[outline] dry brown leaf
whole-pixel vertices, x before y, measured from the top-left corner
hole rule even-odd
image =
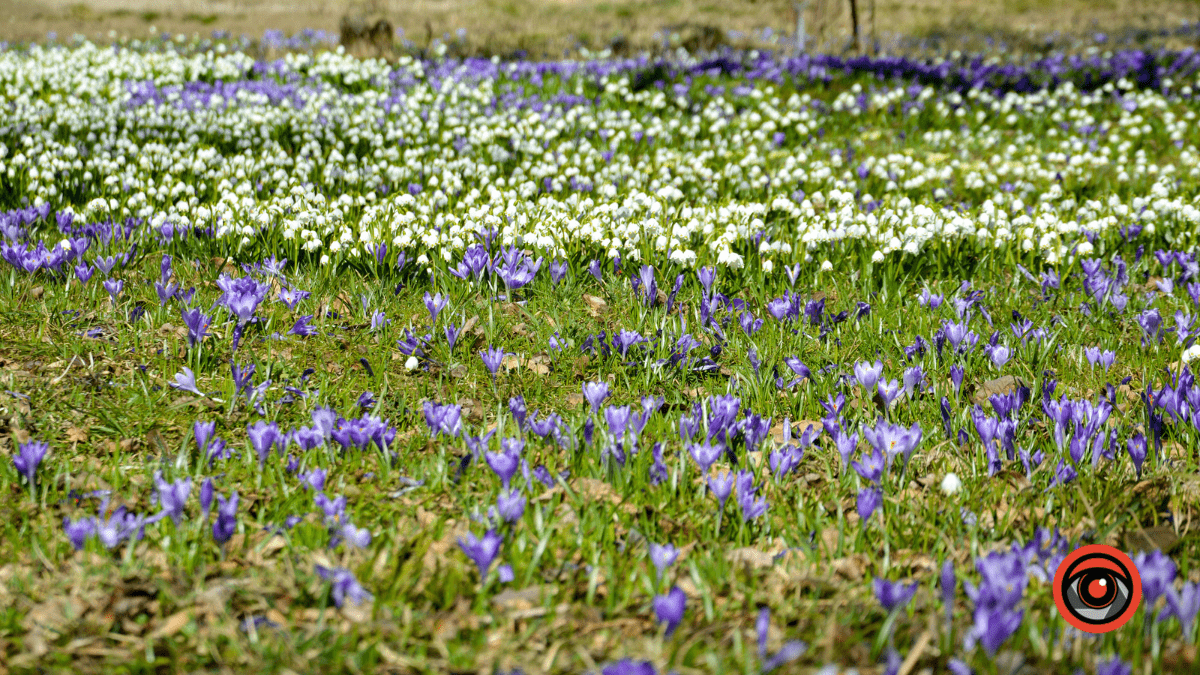
[[[54,642],[80,620],[88,607],[83,599],[73,596],[63,596],[49,599],[34,606],[24,618],[24,624],[28,634],[26,638],[26,649],[40,657],[49,651],[48,643]]]
[[[1172,527],[1160,525],[1146,528],[1132,528],[1125,534],[1124,541],[1125,549],[1146,552],[1158,550],[1169,553],[1181,540]]]
[[[553,521],[555,525],[561,529],[568,529],[578,523],[578,518],[575,512],[567,502],[563,502],[555,509]]]
[[[504,611],[512,611],[527,610],[540,605],[544,597],[556,595],[558,587],[548,584],[541,584],[518,590],[508,589],[492,597],[492,603]]]
[[[480,319],[478,315],[473,315],[466,320],[460,332],[465,333],[472,333],[476,335],[476,337],[484,337],[485,333],[478,325]]]
[[[82,443],[88,441],[88,435],[86,430],[72,426],[67,429],[66,436],[66,440],[71,443]]]
[[[769,568],[774,565],[774,554],[751,547],[743,547],[731,550],[725,555],[726,560],[735,565],[742,565],[752,570],[757,570]]]
[[[233,260],[220,257],[212,257],[211,261],[218,269],[218,273],[224,273],[232,276],[236,276],[240,274],[240,269]]]
[[[152,632],[149,637],[154,638],[170,637],[176,634],[186,626],[190,620],[193,612],[190,608],[175,613],[166,618],[159,627]]]
[[[602,298],[588,294],[583,294],[583,299],[587,307],[589,314],[594,317],[599,317],[607,311],[608,307],[608,303]]]
[[[552,362],[549,356],[545,354],[536,354],[526,359],[525,366],[538,375],[548,375],[550,372],[550,366]]]
[[[848,581],[857,582],[861,581],[867,569],[868,560],[864,554],[856,554],[851,556],[832,560],[829,566],[832,571],[839,576]]]
[[[623,498],[618,494],[612,485],[602,480],[587,478],[577,478],[572,483],[572,489],[581,496],[593,501],[605,500],[618,505],[627,513],[636,513],[638,509],[632,504],[625,503]]]
[[[822,422],[809,420],[798,420],[791,423],[793,441],[800,436],[811,426],[814,428],[814,433],[823,430]],[[783,428],[782,419],[772,426],[770,433],[777,445],[783,445]]]

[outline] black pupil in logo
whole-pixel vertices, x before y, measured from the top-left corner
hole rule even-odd
[[[1083,622],[1094,625],[1102,625],[1122,615],[1131,603],[1131,580],[1125,567],[1120,561],[1103,554],[1096,554],[1092,556],[1084,556],[1071,565],[1064,578],[1063,598],[1070,613]],[[1102,559],[1116,564],[1117,570],[1099,565]]]

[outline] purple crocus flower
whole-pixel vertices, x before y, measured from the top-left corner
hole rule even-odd
[[[488,569],[497,556],[503,537],[494,530],[489,530],[482,538],[478,538],[472,533],[468,532],[465,538],[458,538],[459,545],[463,552],[478,566],[481,583],[486,580]]]
[[[784,643],[778,652],[771,656],[767,656],[767,644],[770,621],[770,613],[768,607],[764,607],[760,610],[756,623],[756,628],[759,658],[762,663],[760,672],[764,675],[773,671],[783,665],[797,659],[807,651],[807,644],[799,640],[792,640]]]
[[[502,564],[497,568],[498,574],[498,578],[501,583],[510,583],[516,578],[512,566],[509,564]]]
[[[1162,338],[1162,319],[1161,314],[1158,309],[1150,309],[1139,313],[1136,317],[1137,322],[1145,334],[1143,338],[1143,344],[1145,344],[1147,338],[1161,342]]]
[[[1011,355],[1009,348],[1003,345],[996,345],[987,347],[987,352],[994,366],[998,369],[1007,363]]]
[[[14,466],[21,475],[25,477],[30,487],[34,486],[37,471],[49,449],[49,445],[42,441],[32,440],[25,443],[19,444],[19,452],[12,459]]]
[[[785,266],[784,269],[789,282],[789,285],[794,287],[797,279],[801,271],[801,263],[796,263],[791,266]]]
[[[166,306],[170,299],[175,296],[179,289],[179,285],[175,283],[164,284],[160,282],[155,282],[155,290],[160,302],[160,306]]]
[[[638,279],[643,302],[646,306],[653,306],[656,302],[658,290],[655,278],[655,271],[654,267],[647,265],[643,265],[640,269]]]
[[[857,511],[861,521],[864,525],[875,511],[882,503],[882,493],[877,487],[869,486],[859,491],[857,498]]]
[[[686,607],[686,594],[676,586],[672,588],[667,594],[656,596],[653,601],[654,611],[659,621],[666,624],[665,636],[670,637],[682,621]]]
[[[775,298],[767,303],[767,310],[777,321],[784,322],[792,316],[792,305],[787,298]]]
[[[228,499],[219,495],[216,498],[218,502],[217,516],[212,525],[213,538],[222,546],[231,538],[235,531],[237,522],[238,494],[236,489]]]
[[[317,334],[317,331],[308,324],[313,320],[313,315],[305,315],[297,318],[293,325],[287,333],[303,337],[309,337]]]
[[[588,272],[595,278],[597,282],[602,282],[602,274],[600,262],[594,258],[589,264],[588,268]]]
[[[214,495],[214,486],[211,478],[206,478],[201,485],[199,496],[199,503],[205,518],[208,517]]]
[[[288,288],[280,289],[279,297],[279,301],[286,305],[288,309],[294,311],[299,302],[309,297],[310,293],[306,291]]]
[[[251,364],[245,367],[238,366],[236,363],[231,361],[230,365],[231,369],[231,375],[234,381],[235,387],[235,396],[239,395],[249,386],[252,376],[256,369],[256,364]]]
[[[860,461],[855,461],[851,462],[851,466],[863,479],[868,481],[873,484],[878,485],[881,481],[887,462],[885,456],[877,447],[873,447],[870,453],[865,453]]]
[[[951,366],[949,370],[953,385],[956,395],[960,393],[964,375],[964,370],[960,365],[956,364]]]
[[[207,449],[208,445],[214,434],[216,425],[214,421],[205,422],[197,420],[193,426],[193,430],[195,441],[199,451],[203,453]]]
[[[480,351],[479,354],[485,366],[494,380],[497,372],[506,354],[502,348],[496,348],[490,347],[485,351]]]
[[[68,539],[75,550],[81,550],[85,547],[86,540],[96,534],[96,519],[92,517],[84,517],[73,522],[64,516],[63,522],[64,530]]]
[[[109,549],[113,548],[123,541],[133,537],[139,541],[142,537],[145,519],[127,511],[126,507],[122,506],[115,509],[108,519],[97,519],[96,535],[104,546]],[[100,508],[102,514],[107,506],[107,501]]]
[[[188,339],[189,347],[195,348],[208,334],[208,328],[211,321],[210,317],[202,313],[199,308],[194,308],[189,310],[185,309],[181,310],[182,318],[188,330]]]
[[[951,658],[947,665],[949,672],[953,675],[973,675],[974,671],[963,661],[957,658]]]
[[[461,407],[453,404],[439,404],[426,400],[423,406],[425,420],[433,437],[442,434],[451,437],[456,437],[462,432]]]
[[[609,428],[610,435],[615,439],[619,440],[623,438],[627,429],[631,413],[631,406],[618,406],[610,405],[605,409],[604,416]]]
[[[1156,550],[1148,554],[1141,551],[1132,557],[1142,582],[1142,591],[1146,607],[1153,608],[1158,599],[1164,595],[1171,587],[1177,573],[1177,567],[1171,558],[1160,551]]]
[[[122,292],[124,283],[122,280],[114,279],[107,279],[103,282],[103,286],[110,295],[112,303],[115,305]]]
[[[895,380],[888,381],[882,378],[877,385],[878,394],[884,405],[884,409],[890,409],[903,390],[902,385]]]
[[[738,503],[741,510],[744,524],[749,522],[766,514],[769,505],[765,498],[756,496],[754,489],[745,491],[738,491],[737,494]]]
[[[160,472],[156,472],[154,477],[159,497],[159,503],[162,509],[173,521],[177,526],[183,514],[184,507],[192,487],[192,482],[190,478],[179,479],[173,483],[169,483],[163,479]]]
[[[1118,656],[1113,656],[1110,660],[1106,661],[1098,662],[1096,666],[1096,675],[1132,675],[1133,670],[1131,665],[1123,661]]]
[[[81,283],[87,283],[92,277],[94,273],[94,269],[86,262],[81,262],[80,264],[75,266],[74,271],[76,276]]]
[[[1126,445],[1130,457],[1133,462],[1139,481],[1141,477],[1142,467],[1147,455],[1147,442],[1146,438],[1143,434],[1139,433],[1127,440]]]
[[[169,383],[171,387],[196,394],[201,396],[205,395],[197,388],[194,371],[184,365],[180,373],[177,373],[173,382]]]
[[[1169,587],[1166,594],[1167,603],[1157,618],[1160,622],[1169,617],[1173,616],[1179,621],[1185,638],[1189,640],[1192,626],[1200,610],[1200,583],[1192,582],[1184,582],[1181,591],[1177,593],[1173,587]]]
[[[699,466],[702,475],[708,473],[709,469],[718,459],[725,449],[721,443],[709,444],[711,443],[695,443],[688,446],[689,453]]]
[[[460,328],[455,325],[456,324],[451,323],[444,328],[444,332],[448,346],[448,350],[452,353],[460,332]]]
[[[366,528],[359,528],[347,521],[341,523],[335,530],[330,546],[334,547],[340,542],[345,542],[350,547],[364,549],[369,546],[372,538],[371,532]]]
[[[593,414],[597,413],[604,400],[609,396],[609,385],[605,382],[585,382],[582,386],[582,391],[585,399],[591,407]]]
[[[843,469],[850,464],[850,458],[856,449],[859,441],[857,432],[848,434],[844,431],[839,430],[834,436],[835,444],[841,458]]]
[[[711,290],[716,277],[716,273],[715,268],[711,267],[703,267],[698,270],[697,275],[706,295],[711,293]]]
[[[898,582],[893,582],[878,577],[874,578],[874,591],[878,601],[885,611],[890,613],[906,606],[916,592],[918,584],[916,581],[908,585]]]
[[[317,564],[314,569],[318,575],[332,584],[331,593],[335,606],[341,608],[347,599],[356,604],[372,600],[374,596],[365,590],[356,579],[352,572],[344,568],[327,568]]]
[[[977,610],[975,614],[975,622],[968,636],[968,640],[972,639],[981,643],[989,655],[994,657],[1000,646],[1019,628],[1023,618],[1023,611],[1012,611],[1002,607],[995,610]]]
[[[919,392],[925,376],[923,370],[920,366],[914,366],[905,370],[902,378],[904,392],[910,396],[916,391]]]
[[[568,263],[565,261],[552,261],[549,268],[552,285],[557,286],[565,276],[568,270]]]
[[[723,510],[726,501],[732,492],[735,482],[735,477],[733,473],[727,471],[707,478],[707,485],[719,502],[719,509]]]
[[[525,429],[525,424],[528,414],[527,406],[523,396],[518,395],[509,399],[508,405],[510,412],[517,424],[518,429]]]
[[[107,276],[109,275],[118,262],[118,256],[113,256],[101,257],[97,256],[93,261],[93,263],[97,269]]]
[[[953,622],[953,613],[957,584],[953,561],[948,557],[943,564],[939,579],[939,584],[946,618],[947,626],[951,626]]]
[[[759,660],[762,661],[767,658],[770,621],[770,609],[764,605],[760,609],[756,619],[756,630],[757,652]]]
[[[268,284],[259,282],[249,276],[237,279],[233,279],[226,274],[221,274],[217,281],[217,285],[223,293],[217,302],[238,318],[239,324],[244,324],[252,318],[258,306],[264,299],[269,288]]]
[[[369,328],[370,332],[377,332],[380,330],[385,328],[390,322],[386,317],[386,313],[382,311],[374,311],[371,317]]]
[[[866,392],[874,392],[883,370],[883,364],[881,360],[876,360],[874,364],[867,362],[860,362],[855,364],[854,369],[854,373],[857,380]]]
[[[665,572],[676,560],[680,551],[670,544],[658,544],[651,542],[649,545],[649,551],[651,560],[657,571],[657,575],[660,581]]]
[[[317,492],[321,492],[324,488],[327,471],[321,468],[317,468],[310,471],[297,475],[302,485]]]
[[[431,316],[431,324],[436,324],[437,318],[440,313],[447,305],[449,298],[443,296],[440,292],[436,294],[432,295],[427,291],[423,296],[424,303]]]
[[[247,433],[254,449],[260,460],[260,465],[264,465],[272,449],[282,438],[278,424],[274,422],[269,423],[259,420],[253,425],[247,426]]]
[[[515,523],[520,520],[525,510],[526,502],[525,496],[517,489],[510,490],[502,490],[497,499],[497,511],[502,519],[510,524]]]
[[[344,517],[347,504],[347,500],[345,495],[340,495],[333,499],[321,492],[314,494],[314,504],[323,512],[326,523],[331,524],[335,523]]]
[[[646,338],[636,331],[621,329],[613,338],[613,345],[618,351],[622,358],[627,358],[629,350],[635,345],[641,343],[646,342]]]
[[[488,451],[484,453],[485,459],[490,468],[494,471],[506,489],[520,464],[520,453],[525,443],[519,438],[501,438],[502,451],[498,453]]]
[[[796,357],[792,356],[784,359],[784,363],[795,373],[797,377],[796,382],[807,379],[812,380],[812,374],[810,369]]]
[[[636,661],[627,658],[610,663],[601,669],[600,675],[658,675],[657,670],[650,661]]]
[[[889,467],[896,456],[902,455],[906,464],[913,451],[921,441],[922,433],[919,423],[914,422],[912,426],[908,429],[881,420],[874,429],[865,426],[863,432],[864,438],[876,449],[884,453]]]

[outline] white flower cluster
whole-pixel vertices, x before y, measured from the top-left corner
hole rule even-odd
[[[1049,263],[1094,251],[1084,237],[1135,224],[1188,238],[1200,219],[1195,197],[1180,182],[1200,178],[1200,154],[1187,134],[1196,119],[1190,88],[1180,96],[1137,91],[1125,80],[1085,94],[1066,84],[1052,91],[996,97],[980,89],[964,96],[896,85],[867,92],[859,84],[826,102],[765,81],[729,87],[712,78],[643,89],[613,61],[597,75],[577,64],[555,64],[562,78],[516,62],[423,63],[405,58],[395,65],[328,52],[259,63],[241,52],[185,55],[170,43],[157,52],[83,45],[0,52],[0,82],[6,110],[0,153],[0,183],[36,204],[48,203],[96,217],[141,217],[151,224],[206,225],[244,245],[264,236],[294,255],[306,250],[325,261],[369,254],[382,243],[449,260],[485,228],[498,228],[504,240],[560,254],[583,245],[637,260],[648,251],[688,265],[703,259],[739,268],[752,241],[766,263],[828,258],[813,253],[832,242],[860,241],[877,261],[963,240],[1042,254]],[[897,130],[919,115],[920,137],[897,143]]]

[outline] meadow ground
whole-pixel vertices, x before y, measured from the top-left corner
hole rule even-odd
[[[1200,547],[1190,528],[1200,506],[1200,392],[1191,373],[1200,293],[1197,53],[1161,46],[1145,51],[1095,35],[1065,51],[995,50],[932,61],[739,50],[625,59],[518,60],[399,56],[362,60],[338,52],[314,34],[273,38],[274,59],[240,38],[162,38],[7,47],[0,61],[0,485],[0,672],[812,672],[1149,673],[1195,669]],[[1072,549],[1097,542],[1130,553],[1134,569],[1102,573],[1115,589],[1141,587],[1142,601],[1096,603],[1128,621],[1101,636],[1074,629],[1054,607],[1054,580]],[[1188,24],[1163,40],[1194,41],[1200,29]]]
[[[545,52],[554,58],[581,43],[598,52],[620,35],[634,51],[658,45],[656,34],[668,27],[709,26],[743,35],[729,40],[734,43],[762,43],[753,34],[767,28],[775,34],[795,34],[797,4],[789,0],[608,0],[600,3],[577,0],[314,0],[303,1],[255,0],[0,0],[0,40],[42,40],[51,30],[63,38],[78,33],[101,43],[114,37],[145,37],[152,28],[174,34],[208,36],[215,28],[258,39],[267,28],[291,35],[307,28],[337,34],[342,16],[385,17],[419,48],[438,37],[450,42],[461,28],[471,51],[491,54],[523,49],[538,57]],[[949,50],[987,35],[1014,43],[1042,40],[1047,34],[1088,34],[1098,31],[1129,33],[1177,27],[1181,21],[1200,20],[1200,4],[1192,0],[1158,0],[1150,2],[1127,0],[1063,0],[1058,2],[950,0],[860,0],[863,35],[874,34],[886,48],[904,38],[941,38]],[[848,2],[832,0],[807,0],[802,7],[806,33],[818,48],[841,50],[847,43],[851,28]]]

